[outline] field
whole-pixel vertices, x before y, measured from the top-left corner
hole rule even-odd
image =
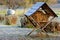
[[[28,10],[26,9],[16,9],[15,12],[16,15],[22,15]],[[7,14],[7,9],[3,9],[5,10],[0,10],[0,14],[4,14],[3,15]]]
[[[27,9],[17,9],[15,14],[18,15],[24,15],[22,14],[26,13]],[[7,13],[7,10],[0,10],[0,14],[4,14],[3,15]],[[54,10],[54,11],[59,17],[60,13],[60,10]]]
[[[46,38],[40,38],[28,36],[24,36],[22,35],[27,35],[32,29],[19,28],[15,26],[11,27],[13,26],[9,27],[8,25],[2,26],[0,24],[0,40],[59,40],[60,39],[60,35],[58,38],[58,36]],[[25,13],[23,8],[22,10],[17,9],[16,11],[16,15],[23,15]],[[4,15],[8,12],[5,12],[8,10],[0,10],[0,14]],[[55,13],[60,16],[60,11],[55,10]],[[34,36],[34,35],[33,34],[33,36]]]

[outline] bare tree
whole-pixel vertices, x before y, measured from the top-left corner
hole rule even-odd
[[[31,4],[38,2],[46,2],[48,4],[53,4],[57,3],[57,0],[0,0],[0,4],[8,5],[8,7],[13,8],[16,6],[24,6],[28,4]],[[30,5],[28,5],[28,6],[29,6]]]
[[[30,0],[30,3],[42,2],[46,2],[48,4],[53,4],[57,3],[57,0]]]
[[[9,8],[13,8],[17,6],[24,6],[25,5],[25,1],[23,0],[0,0],[0,4],[8,6]]]

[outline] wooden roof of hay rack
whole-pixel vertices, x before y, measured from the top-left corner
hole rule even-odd
[[[40,9],[44,10],[46,13],[47,14],[51,15],[51,14],[56,17],[57,17],[57,16],[49,6],[44,2],[38,2],[32,6],[27,12],[25,15],[30,16]]]

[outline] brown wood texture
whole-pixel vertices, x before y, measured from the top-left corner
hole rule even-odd
[[[46,14],[45,15],[42,11],[38,11],[36,12],[32,15],[32,16],[35,21],[40,25],[45,25],[48,21],[49,16]]]

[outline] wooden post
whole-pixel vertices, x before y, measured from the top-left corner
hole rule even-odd
[[[31,17],[30,17],[39,27],[38,28],[34,28],[28,35],[29,36],[33,31],[34,33],[35,29],[40,29],[41,26]],[[55,17],[54,17],[42,28],[41,31],[45,30],[43,29],[47,27],[46,26],[50,24]],[[38,27],[35,25],[34,24],[34,23],[30,20],[34,26],[34,27]],[[26,17],[28,18],[27,15]]]

